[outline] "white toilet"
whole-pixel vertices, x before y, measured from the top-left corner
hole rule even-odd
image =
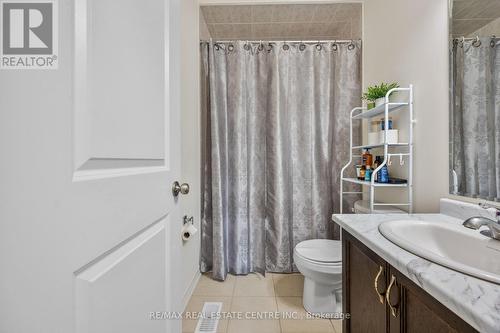
[[[294,254],[294,261],[298,269],[304,276],[303,304],[305,309],[310,313],[324,317],[330,317],[335,313],[340,313],[342,310],[342,268],[341,241],[322,239],[315,239],[301,242],[295,247]]]
[[[301,242],[294,248],[294,261],[299,271],[304,275],[303,304],[304,308],[310,313],[324,317],[332,317],[333,314],[342,312],[342,260],[341,241],[321,239],[314,239]],[[360,200],[355,203],[354,208],[354,212],[358,214],[370,213],[369,202]],[[395,207],[387,206],[382,209],[374,211],[375,214],[387,214],[406,213]]]

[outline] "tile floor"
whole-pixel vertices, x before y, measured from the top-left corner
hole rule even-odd
[[[264,277],[253,273],[247,276],[238,276],[228,275],[226,281],[222,282],[214,281],[207,275],[202,276],[186,308],[186,312],[200,312],[205,302],[223,302],[222,312],[240,312],[247,313],[256,311],[271,312],[295,312],[297,317],[307,319],[262,319],[258,320],[246,319],[225,319],[219,321],[218,332],[231,333],[280,333],[342,333],[342,324],[340,320],[333,320],[313,318],[306,318],[306,312],[302,306],[303,275],[297,274],[276,274],[269,273]],[[183,319],[183,332],[194,332],[197,323],[197,319]]]

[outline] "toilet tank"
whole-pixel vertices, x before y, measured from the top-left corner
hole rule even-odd
[[[376,207],[373,212],[373,214],[406,214],[406,212],[396,207],[390,206],[384,206],[380,207],[374,206]],[[354,213],[357,214],[369,214],[370,212],[370,202],[367,200],[359,200],[355,202],[354,207]]]

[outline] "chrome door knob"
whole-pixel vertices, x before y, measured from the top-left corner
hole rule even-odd
[[[180,194],[179,193],[186,195],[187,194],[188,194],[190,189],[189,184],[185,183],[181,184],[177,181],[176,180],[173,184],[172,188],[172,192],[175,198],[176,197]]]

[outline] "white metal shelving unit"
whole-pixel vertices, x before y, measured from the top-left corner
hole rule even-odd
[[[410,214],[413,212],[413,126],[415,122],[413,110],[413,85],[410,85],[406,88],[395,88],[389,91],[385,98],[385,103],[369,110],[364,107],[358,107],[353,109],[350,114],[350,155],[349,162],[341,169],[340,194],[340,213],[343,214],[343,196],[347,194],[362,194],[365,192],[344,192],[344,182],[347,182],[369,187],[370,193],[370,211],[373,212],[375,206],[394,206],[407,207]],[[374,149],[372,148],[383,148],[384,151],[382,164],[373,171],[373,175],[377,173],[382,167],[386,165],[391,157],[407,157],[408,175],[407,183],[403,184],[398,184],[376,183],[372,175],[371,181],[363,181],[356,178],[348,178],[344,177],[344,173],[353,163],[353,158],[361,158],[361,155],[353,155],[354,150]],[[384,125],[385,130],[389,127],[389,113],[404,110],[409,111],[408,124],[408,143],[403,143],[391,144],[387,143],[387,131],[384,131],[384,142],[376,145],[369,145],[353,146],[353,121],[373,118],[383,116]],[[401,188],[407,190],[408,202],[400,203],[379,203],[375,202],[375,188]],[[408,92],[407,102],[389,102],[389,96],[395,92]],[[407,148],[407,153],[391,153],[391,148],[397,148],[399,147]]]

